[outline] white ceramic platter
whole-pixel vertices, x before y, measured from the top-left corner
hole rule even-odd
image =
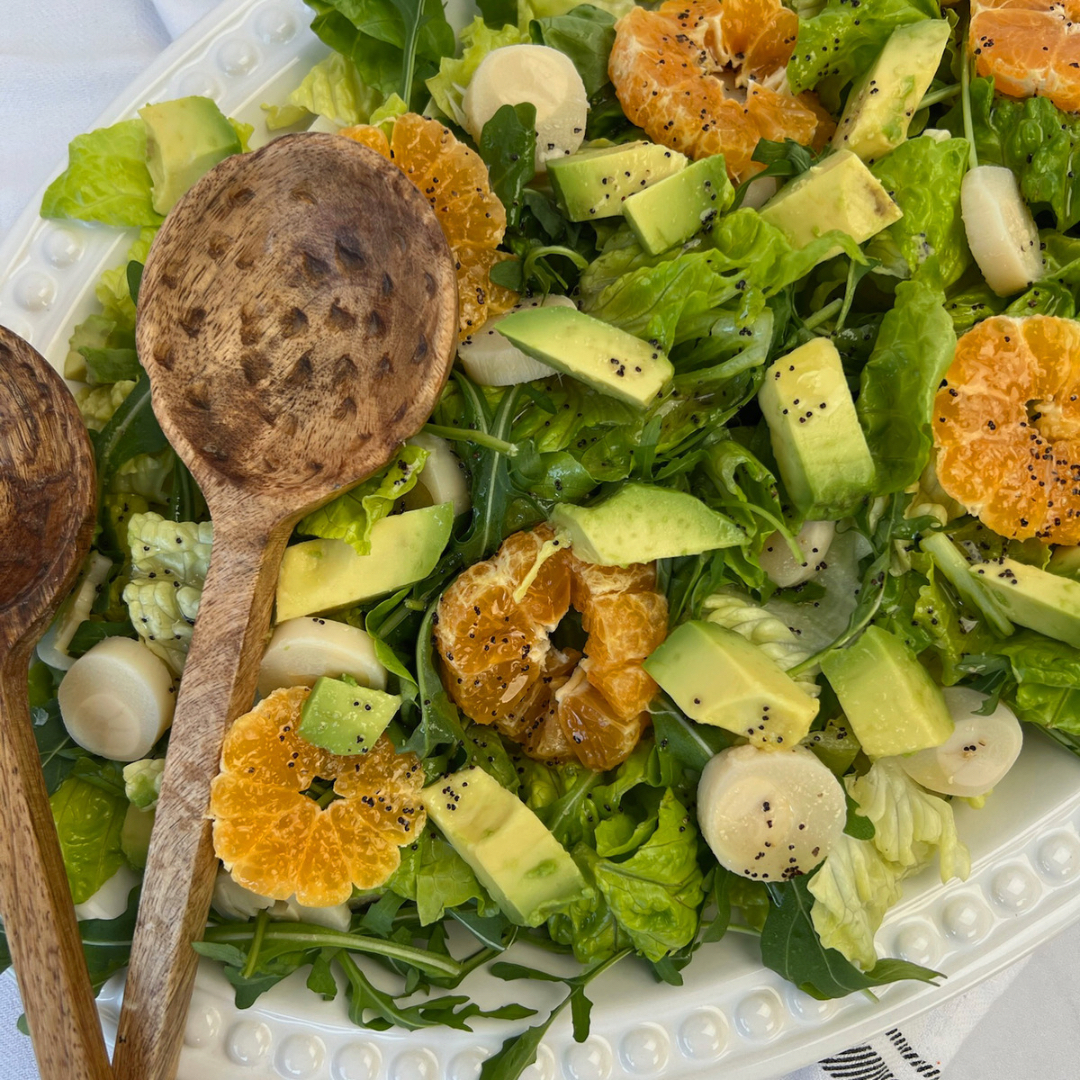
[[[957,824],[975,859],[970,881],[942,887],[929,871],[905,884],[905,897],[878,935],[879,951],[928,965],[948,975],[939,987],[904,982],[882,990],[877,1003],[860,994],[835,1002],[817,1003],[759,966],[756,941],[733,934],[701,952],[678,989],[655,984],[645,968],[627,960],[593,985],[593,1033],[584,1045],[572,1042],[568,1022],[556,1025],[526,1076],[531,1080],[598,1080],[724,1076],[726,1080],[767,1080],[856,1043],[966,990],[1026,953],[1080,917],[1080,761],[1030,730],[1023,757],[981,812],[958,805]],[[187,1025],[179,1080],[474,1080],[482,1062],[513,1028],[481,1020],[474,1034],[438,1029],[380,1034],[355,1028],[347,1019],[343,996],[327,1004],[305,989],[302,974],[279,984],[246,1013],[235,1009],[230,988],[214,965],[203,964]],[[300,0],[237,0],[224,4],[181,38],[99,120],[97,127],[131,116],[145,102],[196,93],[212,95],[226,112],[256,125],[255,145],[267,139],[259,104],[282,100],[325,50],[308,30],[311,13]],[[121,262],[132,236],[115,230],[38,219],[35,205],[26,210],[0,249],[0,322],[27,338],[60,368],[72,328],[94,308],[93,286],[104,268]],[[464,988],[486,1008],[514,999],[545,1009],[558,999],[550,988],[530,983],[503,983],[480,973]],[[123,980],[116,978],[99,1000],[108,1036],[114,1036]],[[464,12],[466,0],[450,0],[451,11]]]

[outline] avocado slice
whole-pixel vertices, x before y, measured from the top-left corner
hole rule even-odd
[[[555,528],[567,531],[574,551],[583,561],[605,565],[627,565],[740,545],[746,540],[744,534],[731,520],[706,506],[703,502],[690,494],[645,484],[625,484],[604,501],[586,507],[561,502],[552,512],[550,522]]]
[[[592,893],[575,861],[529,807],[484,770],[474,766],[433,782],[420,793],[429,817],[470,867],[509,920],[520,926],[537,926],[575,900],[589,897]]]
[[[872,624],[853,645],[825,655],[821,662],[822,670],[837,695],[848,721],[864,752],[872,758],[909,753],[942,744],[953,732],[954,725],[941,690],[902,639]]]
[[[138,111],[145,125],[147,137],[147,166],[152,180],[152,206],[158,213],[167,214],[184,193],[208,171],[226,157],[241,151],[240,140],[233,126],[211,99],[199,96],[192,96],[146,106]]]
[[[934,77],[950,34],[949,22],[942,19],[918,21],[894,30],[874,63],[853,85],[832,141],[834,150],[849,149],[869,165],[905,141],[912,118]]]
[[[642,408],[652,403],[675,374],[671,363],[661,350],[622,330],[573,308],[560,306],[542,306],[516,312],[505,317],[498,323],[498,331],[524,353],[584,382],[598,391]]]
[[[585,150],[547,163],[548,176],[552,187],[567,216],[574,222],[621,215],[626,197],[685,168],[688,160],[684,155],[661,145],[642,140],[635,142]]]
[[[730,206],[734,198],[734,190],[728,178],[724,155],[714,155],[700,160],[644,189],[628,196],[623,206],[623,214],[641,245],[648,254],[657,255],[688,240],[707,226]]]
[[[433,570],[448,540],[454,517],[453,504],[448,502],[383,518],[372,527],[370,555],[360,556],[346,541],[317,539],[287,546],[281,565],[276,596],[276,621],[281,622],[300,616],[329,611],[366,601],[422,579]]]
[[[772,447],[786,490],[805,519],[835,521],[849,514],[873,489],[875,468],[842,367],[840,355],[830,339],[816,338],[775,361],[768,370],[757,400],[770,432]]]
[[[689,621],[677,627],[643,664],[646,671],[692,720],[733,731],[761,749],[792,748],[806,736],[820,705],[761,650],[738,633],[705,621]]]
[[[338,755],[364,754],[374,745],[400,707],[401,697],[360,685],[354,680],[318,677],[302,708],[298,734],[308,742]]]
[[[970,567],[969,572],[994,595],[1009,618],[1014,622],[1080,649],[1080,582],[1009,558]]]
[[[763,219],[783,232],[794,246],[802,248],[829,231],[840,230],[860,244],[902,217],[902,212],[864,163],[851,150],[841,150],[831,155],[785,185],[759,212]],[[835,247],[822,256],[822,261],[839,253],[841,248]]]

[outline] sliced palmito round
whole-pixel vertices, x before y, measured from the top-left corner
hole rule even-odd
[[[458,357],[470,379],[480,385],[493,386],[506,386],[548,377],[557,374],[555,369],[525,354],[498,331],[498,324],[504,316],[496,316],[488,319],[478,331],[466,337],[458,346]],[[526,299],[505,314],[538,307],[577,307],[571,299],[562,295],[550,294],[542,299]]]
[[[362,629],[329,619],[317,617],[298,617],[278,624],[264,654],[260,667],[257,688],[260,696],[265,697],[280,687],[312,686],[319,677],[326,676],[336,678],[347,674],[364,686],[380,690],[386,688],[387,670],[378,659],[372,638]]]
[[[810,750],[800,747],[789,750],[761,750],[749,744],[720,751],[704,768],[699,785],[697,813],[703,836],[721,865],[736,873],[755,880],[782,881],[812,871],[827,855],[843,831],[846,819],[846,801],[843,789],[832,773]]]
[[[782,535],[777,531],[767,538],[759,556],[759,563],[769,578],[780,588],[792,587],[808,581],[827,565],[824,561],[835,534],[835,521],[806,521],[795,538],[804,559],[797,560]]]
[[[536,107],[535,131],[537,136],[535,158],[537,172],[544,171],[548,160],[567,156],[579,148],[584,138],[588,99],[583,82],[572,60],[559,50],[544,45],[520,44],[501,47],[491,51],[478,66],[467,87],[462,103],[468,132],[479,142],[483,127],[502,106],[530,103]]]
[[[407,444],[427,451],[429,455],[417,479],[416,486],[404,496],[405,507],[410,510],[451,502],[456,516],[468,511],[472,505],[464,468],[448,440],[423,432],[407,440]]]
[[[59,685],[58,696],[62,719],[71,738],[84,749],[111,760],[130,762],[145,757],[172,722],[175,705],[173,678],[165,663],[140,642],[125,637],[111,637],[103,640],[74,662]]]
[[[974,797],[986,794],[999,783],[1015,762],[1022,748],[1023,738],[1021,725],[1012,711],[1000,702],[991,714],[984,716],[976,714],[987,700],[987,695],[966,687],[949,687],[942,691],[955,725],[953,733],[943,744],[898,759],[901,766],[913,780],[934,792],[961,797]]]
[[[227,919],[246,920],[252,918],[261,910],[266,910],[271,918],[278,921],[307,922],[344,932],[349,929],[352,913],[347,903],[318,908],[299,905],[293,896],[283,900],[275,900],[257,893],[237,883],[229,872],[220,867],[215,880],[211,903],[214,910]]]
[[[984,165],[969,170],[963,178],[961,190],[961,212],[969,247],[988,285],[998,296],[1009,296],[1023,290],[1043,275],[1044,267],[1037,227],[1031,213],[1020,192],[1015,175],[1008,167]]]
[[[127,910],[131,890],[140,883],[141,879],[127,864],[122,864],[116,872],[101,885],[99,889],[85,901],[74,908],[77,920],[103,920],[110,921],[124,914]]]

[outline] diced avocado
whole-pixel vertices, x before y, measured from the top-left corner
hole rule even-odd
[[[350,544],[341,540],[314,539],[287,547],[281,565],[276,597],[276,621],[281,622],[300,616],[329,611],[365,601],[421,580],[433,570],[448,540],[454,517],[453,504],[447,503],[392,515],[377,522],[372,528],[370,555],[360,556]]]
[[[645,484],[626,484],[602,502],[586,507],[563,502],[555,507],[550,519],[552,526],[568,531],[574,552],[584,561],[604,565],[626,565],[735,546],[745,542],[745,535],[731,520],[706,506],[701,500],[687,493]]]
[[[152,206],[158,213],[166,214],[189,188],[215,165],[228,156],[240,152],[241,146],[237,132],[211,99],[198,95],[145,106],[138,113],[145,123],[147,136],[147,166],[152,180]]]
[[[911,121],[936,72],[946,43],[950,35],[950,24],[944,19],[919,21],[894,30],[874,63],[853,85],[831,144],[837,150],[848,149],[870,165],[906,140]]]
[[[871,624],[854,644],[826,655],[821,662],[822,669],[838,698],[850,725],[866,754],[873,758],[909,753],[942,744],[952,734],[954,725],[941,691],[910,649],[901,639]]]
[[[365,754],[376,742],[400,707],[402,698],[376,689],[360,686],[353,680],[324,677],[318,678],[303,705],[298,733],[308,742],[338,755]]]
[[[517,925],[537,926],[575,900],[587,898],[591,892],[576,863],[530,808],[489,774],[474,766],[436,781],[424,789],[421,797],[429,816],[482,883],[507,917]]]
[[[1012,621],[1050,637],[1080,648],[1080,582],[1009,558],[970,567],[969,571],[979,582],[988,587]]]
[[[714,155],[702,159],[642,190],[628,196],[623,206],[624,216],[644,249],[649,254],[656,255],[684,242],[709,225],[715,217],[729,207],[734,197],[734,190],[728,178],[724,155]]]
[[[548,176],[555,193],[567,216],[574,222],[622,215],[624,200],[630,195],[685,168],[688,159],[680,153],[655,143],[642,140],[634,142],[582,151],[547,163]]]
[[[677,627],[643,664],[646,671],[692,720],[726,729],[747,739],[752,745],[765,749],[794,747],[807,735],[811,723],[818,711],[819,704],[758,647],[738,633],[704,621],[689,621]]]
[[[802,745],[811,750],[825,766],[838,777],[846,773],[861,749],[860,745],[847,723],[842,720],[830,719],[822,729],[813,731],[802,740]]]
[[[801,248],[829,231],[840,230],[860,244],[902,217],[902,212],[864,163],[851,150],[840,150],[788,183],[760,211],[761,217],[784,233],[792,244]],[[839,253],[841,249],[837,247],[823,255],[823,259]]]
[[[1080,546],[1058,546],[1053,552],[1047,566],[1048,571],[1058,575],[1080,580]]]
[[[849,514],[873,489],[875,469],[835,345],[828,338],[816,338],[775,361],[767,372],[757,400],[769,428],[772,448],[785,486],[797,508],[807,520],[837,520]]]
[[[129,805],[122,826],[120,838],[121,849],[129,864],[136,869],[145,869],[152,830],[156,815],[156,810],[143,810],[134,805]]]
[[[498,331],[526,354],[584,382],[600,392],[643,408],[655,399],[673,376],[674,370],[669,360],[661,350],[622,330],[573,308],[561,306],[542,306],[510,314],[499,322]]]

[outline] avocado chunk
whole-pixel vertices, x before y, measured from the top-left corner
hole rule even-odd
[[[1055,548],[1046,568],[1054,574],[1080,580],[1080,546],[1067,546],[1063,545]]]
[[[561,502],[552,512],[550,522],[557,529],[566,530],[575,553],[584,561],[604,565],[622,566],[740,545],[746,538],[731,520],[711,509],[694,496],[670,489],[641,484],[625,484],[604,501],[586,507]]]
[[[724,155],[714,155],[702,159],[644,189],[628,196],[623,206],[623,214],[641,245],[648,254],[657,255],[688,240],[711,223],[730,206],[734,198],[734,189],[728,179]]]
[[[909,753],[940,745],[952,734],[954,725],[941,690],[902,639],[872,624],[853,645],[826,655],[821,662],[822,669],[839,700],[850,726],[866,754],[874,758]]]
[[[942,20],[921,20],[894,30],[874,63],[853,85],[832,141],[834,150],[849,149],[869,165],[905,141],[912,118],[935,75],[950,32],[949,22]]]
[[[692,720],[726,729],[745,738],[760,749],[793,748],[806,736],[819,707],[817,702],[759,648],[738,633],[704,621],[689,621],[677,627],[643,664],[646,671]]]
[[[1012,621],[1050,637],[1080,648],[1080,582],[1009,558],[970,567],[969,571],[977,581],[988,588]]]
[[[423,579],[433,570],[448,540],[454,517],[453,504],[448,502],[383,518],[372,527],[370,555],[361,556],[345,541],[333,539],[315,539],[287,547],[281,564],[276,595],[276,621],[281,622],[300,616],[329,611],[363,602]]]
[[[902,217],[902,212],[864,163],[851,150],[840,150],[787,183],[759,212],[763,219],[783,232],[794,246],[802,248],[829,231],[840,230],[860,244]],[[837,246],[822,256],[823,260],[838,254],[842,249]]]
[[[192,96],[146,106],[138,111],[145,124],[147,136],[147,166],[152,180],[152,206],[158,213],[167,214],[184,193],[209,170],[225,158],[241,151],[239,138],[234,128],[211,99],[199,96]]]
[[[827,338],[816,338],[775,361],[768,370],[757,400],[769,429],[772,447],[786,490],[805,519],[835,521],[849,514],[873,488],[875,469],[835,345]]]
[[[517,925],[537,926],[575,900],[586,898],[592,893],[576,863],[530,808],[489,774],[474,766],[431,783],[420,795],[429,816],[476,875],[506,916]]]
[[[548,176],[552,187],[567,216],[574,222],[621,215],[626,198],[686,167],[688,159],[680,153],[657,144],[642,140],[636,142],[579,151],[569,156],[549,161],[547,165]]]
[[[351,679],[336,679],[324,676],[318,678],[303,705],[298,734],[308,742],[338,755],[364,754],[374,745],[400,707],[402,698],[383,691],[361,686]]]
[[[657,348],[626,332],[573,308],[560,306],[547,306],[518,311],[503,318],[498,325],[498,331],[524,353],[584,382],[599,392],[643,408],[654,400],[673,377],[674,369],[665,354]]]

